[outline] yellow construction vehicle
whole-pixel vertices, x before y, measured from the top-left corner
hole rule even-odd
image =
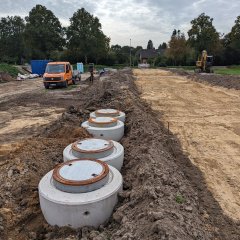
[[[213,56],[208,56],[207,51],[205,50],[203,50],[201,55],[198,59],[198,61],[196,61],[196,67],[195,72],[198,73],[204,72],[209,73],[213,73],[213,68],[212,70],[213,62]]]

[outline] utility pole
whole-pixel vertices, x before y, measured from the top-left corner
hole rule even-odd
[[[131,37],[130,39],[130,68],[132,66],[132,62],[131,53]]]

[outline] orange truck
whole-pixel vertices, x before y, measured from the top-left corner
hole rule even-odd
[[[51,85],[60,86],[62,86],[67,88],[69,84],[76,84],[77,77],[74,74],[73,69],[70,63],[68,62],[49,62],[46,67],[45,74],[44,72],[43,79],[44,86],[47,90]],[[78,77],[78,80],[80,80],[80,77]]]

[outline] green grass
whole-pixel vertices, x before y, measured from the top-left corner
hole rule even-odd
[[[229,66],[231,67],[223,68],[214,68],[214,73],[218,74],[227,75],[240,75],[240,66]]]
[[[195,66],[167,66],[167,68],[175,68],[187,70],[194,70],[195,68]]]
[[[183,196],[179,194],[177,194],[176,199],[175,197],[176,202],[180,204],[184,203],[185,200]]]
[[[9,73],[11,76],[16,77],[18,75],[19,71],[15,66],[7,64],[2,63],[1,65],[0,63],[0,72]]]

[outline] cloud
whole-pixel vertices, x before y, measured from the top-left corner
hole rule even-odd
[[[5,2],[1,4],[0,13],[0,17],[4,17],[10,15],[16,15],[24,17],[28,14],[30,10],[38,4],[44,5],[45,6],[55,14],[58,18],[62,20],[63,24],[69,24],[69,19],[77,9],[84,7],[86,10],[92,13],[96,10],[96,5],[95,1],[80,0],[42,0],[38,1],[34,0],[28,1],[30,0],[7,0],[9,1],[0,0],[0,3],[4,1]]]
[[[240,4],[240,0],[217,0],[213,1],[201,0],[149,0],[123,0],[119,1],[111,0],[40,0],[39,1],[33,0],[7,0],[9,1],[0,0],[1,4],[0,17],[4,17],[8,15],[19,15],[23,17],[27,15],[30,10],[37,4],[45,5],[49,9],[56,15],[65,26],[69,24],[69,19],[77,9],[84,7],[88,11],[96,16],[100,19],[104,33],[111,38],[111,44],[129,45],[131,37],[133,46],[141,45],[145,48],[149,39],[153,40],[155,48],[164,41],[168,42],[174,28],[179,29],[186,33],[191,27],[190,21],[199,15],[203,12],[214,18],[214,25],[219,32],[228,33],[233,25],[236,18],[239,14]]]

